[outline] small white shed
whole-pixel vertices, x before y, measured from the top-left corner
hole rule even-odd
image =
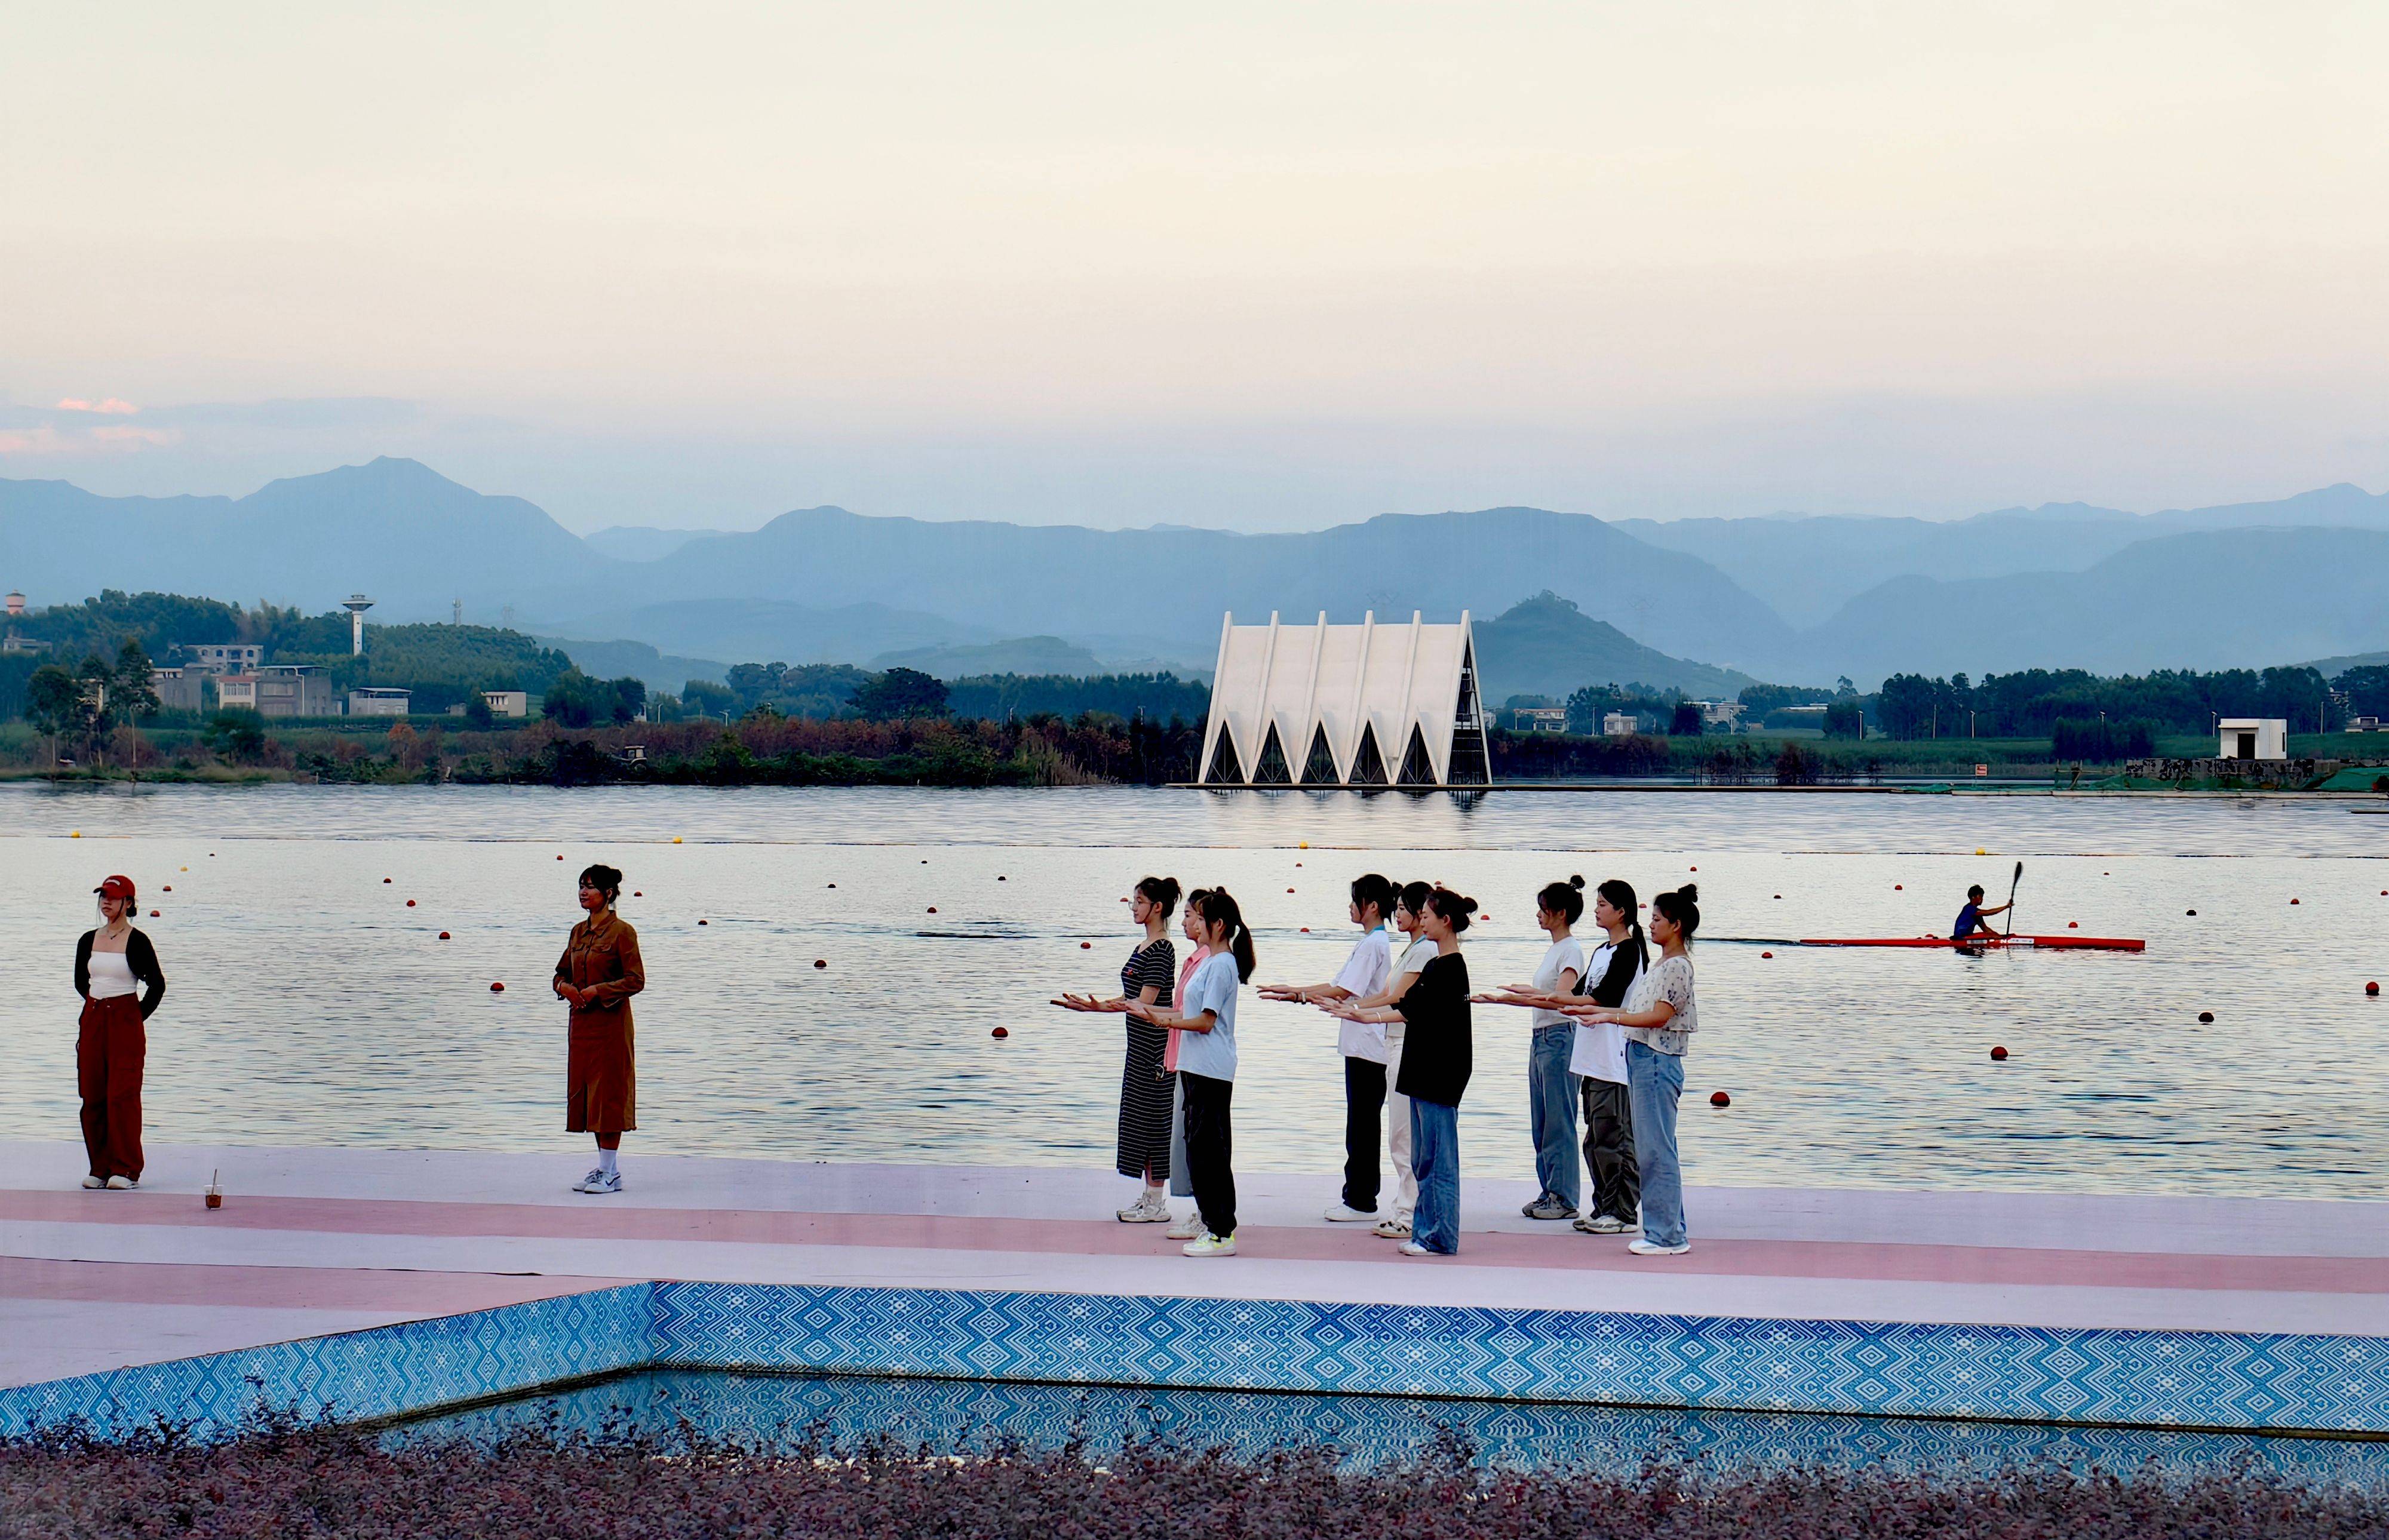
[[[2246,760],[2283,760],[2287,758],[2288,721],[2282,719],[2221,719],[2218,724],[2219,737],[2218,758]]]

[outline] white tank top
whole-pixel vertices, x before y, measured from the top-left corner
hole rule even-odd
[[[96,946],[90,956],[88,971],[90,997],[97,1000],[134,995],[137,987],[126,953],[100,950]]]

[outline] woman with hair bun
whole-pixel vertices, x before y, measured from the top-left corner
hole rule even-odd
[[[1536,896],[1537,922],[1552,940],[1531,983],[1474,998],[1476,1003],[1522,1005],[1533,1010],[1527,1069],[1530,1123],[1539,1191],[1520,1212],[1529,1219],[1574,1220],[1582,1190],[1576,1136],[1577,1084],[1570,1066],[1577,1025],[1557,1005],[1559,999],[1575,994],[1585,969],[1583,950],[1571,930],[1582,913],[1584,879],[1580,875],[1545,885]]]
[[[1122,1223],[1170,1222],[1166,1189],[1169,1175],[1175,1073],[1166,1065],[1168,1033],[1149,1022],[1129,1015],[1117,1139],[1116,1168],[1121,1175],[1142,1178],[1142,1190],[1134,1203],[1115,1212]],[[1131,951],[1120,973],[1121,994],[1108,999],[1066,994],[1052,1002],[1072,1011],[1127,1013],[1131,1002],[1169,1007],[1173,1001],[1175,949],[1167,933],[1182,890],[1175,878],[1149,876],[1137,883],[1130,900],[1131,918],[1144,932],[1144,939]]]
[[[1203,1230],[1182,1248],[1190,1258],[1235,1255],[1236,1192],[1233,1171],[1232,1099],[1237,1061],[1235,1017],[1238,991],[1253,974],[1256,960],[1250,934],[1235,899],[1223,888],[1212,888],[1191,899],[1199,942],[1213,953],[1189,978],[1176,1013],[1140,1000],[1128,1003],[1130,1016],[1181,1034],[1179,1066],[1187,1164]]]
[[[617,1158],[622,1133],[635,1129],[633,1024],[629,999],[645,988],[644,968],[635,930],[615,912],[623,873],[608,865],[592,864],[580,874],[578,897],[587,918],[575,924],[555,972],[554,991],[569,1007],[567,1130],[594,1134],[599,1164],[572,1190],[590,1194],[613,1194],[624,1190]]]
[[[1458,1252],[1460,1218],[1457,1111],[1473,1069],[1473,1027],[1467,967],[1458,942],[1478,907],[1476,900],[1437,885],[1424,897],[1418,915],[1421,935],[1437,949],[1393,1007],[1370,1009],[1347,1001],[1329,1007],[1331,1013],[1356,1021],[1399,1016],[1407,1025],[1397,1088],[1410,1100],[1412,1165],[1418,1187],[1412,1237],[1397,1249],[1405,1255],[1451,1255]]]
[[[1689,1251],[1675,1124],[1690,1037],[1697,1028],[1693,970],[1688,948],[1700,923],[1696,886],[1691,885],[1657,895],[1651,902],[1650,935],[1661,948],[1661,960],[1635,982],[1621,1009],[1587,1002],[1569,1011],[1587,1022],[1614,1024],[1624,1029],[1633,1137],[1642,1186],[1642,1235],[1629,1247],[1637,1255],[1676,1255]]]

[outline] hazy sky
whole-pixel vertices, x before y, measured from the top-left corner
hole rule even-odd
[[[925,516],[1300,528],[1389,512],[1524,503],[1611,515],[1817,511],[1929,515],[2074,498],[2142,509],[2284,494],[2336,480],[2389,484],[2389,6],[2378,4],[1528,5],[458,6],[15,5],[0,10],[0,476],[65,477],[103,491],[231,491],[387,452],[543,504],[568,524],[746,525],[814,503]]]

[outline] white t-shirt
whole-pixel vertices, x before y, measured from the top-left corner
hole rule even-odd
[[[1578,1075],[1621,1085],[1629,1083],[1625,1056],[1623,1029],[1614,1024],[1594,1024],[1578,1020],[1569,1072]],[[1604,940],[1587,960],[1580,977],[1597,981],[1605,975],[1616,946]]]
[[[1179,1003],[1175,1014],[1196,1017],[1207,1011],[1215,1015],[1215,1025],[1209,1032],[1182,1032],[1178,1062],[1180,1071],[1225,1081],[1233,1081],[1238,1056],[1234,1033],[1236,1000],[1241,985],[1233,950],[1222,950],[1207,959],[1189,977],[1185,999]]]
[[[1532,978],[1537,990],[1547,993],[1558,991],[1563,974],[1573,972],[1581,979],[1584,974],[1585,963],[1581,944],[1570,936],[1552,943]],[[1532,1025],[1537,1029],[1574,1025],[1574,1019],[1560,1012],[1538,1007],[1531,1012]]]
[[[1391,974],[1392,958],[1389,933],[1381,925],[1362,935],[1333,982],[1357,999],[1365,999],[1382,992]],[[1338,1047],[1342,1055],[1384,1064],[1389,1054],[1381,1023],[1340,1022]]]
[[[1397,977],[1403,974],[1415,974],[1423,972],[1426,963],[1437,955],[1438,948],[1434,941],[1422,936],[1408,945],[1394,971]]]

